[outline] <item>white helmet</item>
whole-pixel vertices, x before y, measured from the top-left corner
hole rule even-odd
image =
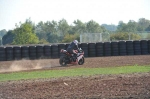
[[[78,42],[77,40],[76,40],[73,41],[77,46]]]

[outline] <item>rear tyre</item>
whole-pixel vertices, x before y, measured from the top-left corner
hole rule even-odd
[[[61,66],[66,66],[67,64],[66,59],[63,55],[61,58],[60,56],[59,62]]]
[[[79,65],[83,65],[84,63],[84,57],[82,57],[78,62]]]

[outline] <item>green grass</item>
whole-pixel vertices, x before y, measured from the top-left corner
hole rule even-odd
[[[38,71],[24,72],[20,72],[6,73],[8,74],[4,73],[0,74],[0,81],[6,81],[15,80],[30,79],[47,78],[52,78],[67,77],[65,76],[69,77],[80,76],[85,76],[101,74],[124,74],[133,73],[146,72],[150,72],[150,66],[140,66],[134,65],[136,66],[129,66],[115,67],[99,68],[77,68],[73,69],[57,70],[52,70]]]

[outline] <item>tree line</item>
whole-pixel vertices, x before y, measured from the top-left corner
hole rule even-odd
[[[21,23],[15,25],[15,29],[6,31],[5,29],[0,31],[1,43],[4,45],[14,45],[33,44],[39,44],[58,43],[66,43],[70,42],[74,39],[80,40],[79,39],[79,37],[81,33],[105,33],[109,32],[110,34],[110,38],[111,40],[115,40],[128,39],[129,32],[130,34],[131,39],[140,39],[140,36],[137,34],[135,33],[145,31],[150,31],[150,20],[148,20],[144,18],[140,18],[137,23],[133,20],[129,20],[129,22],[127,23],[122,22],[124,21],[120,21],[118,24],[118,26],[111,24],[112,25],[103,24],[101,25],[96,22],[93,20],[87,21],[89,22],[84,23],[80,20],[75,20],[70,26],[68,23],[65,19],[63,19],[58,22],[53,20],[51,21],[44,22],[42,21],[35,25],[31,20],[32,19],[25,19],[27,20],[23,23],[19,22]]]

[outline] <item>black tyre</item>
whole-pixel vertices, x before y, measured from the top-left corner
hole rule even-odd
[[[82,57],[78,62],[79,65],[83,65],[84,63],[84,57]]]
[[[32,61],[33,60],[37,58],[36,55],[36,46],[29,46],[29,57]]]
[[[133,41],[134,54],[135,55],[141,55],[141,48],[140,41],[136,40],[137,41]]]
[[[0,47],[0,61],[6,61],[6,54],[5,47]]]
[[[111,56],[111,43],[109,42],[104,42],[104,55],[107,56]]]
[[[148,53],[148,41],[146,40],[142,40],[140,41],[141,47],[141,54],[143,55],[147,55]]]
[[[88,43],[81,43],[80,46],[84,52],[84,56],[87,57],[88,57]]]
[[[44,45],[44,58],[51,58],[51,45]]]
[[[94,43],[89,43],[88,46],[88,56],[91,57],[95,57],[96,55],[96,49],[95,48],[96,44]]]
[[[51,57],[55,59],[56,58],[58,58],[58,45],[51,45],[51,54],[52,56]]]
[[[124,41],[120,41],[119,43],[118,41],[119,49],[119,55],[123,56],[121,55],[127,55],[126,44],[126,42]]]
[[[29,59],[29,47],[27,46],[23,46],[22,45],[21,50],[22,59]]]
[[[67,57],[61,56],[59,60],[60,65],[62,66],[66,66],[67,65],[66,58]]]
[[[118,42],[111,42],[111,47],[112,51],[111,49],[112,53],[112,56],[118,56],[119,54],[119,49]]]
[[[37,59],[42,59],[44,56],[43,46],[38,45],[37,47],[36,45],[36,49]]]
[[[148,52],[150,55],[150,40],[148,40]]]
[[[134,55],[134,54],[133,41],[126,41],[126,45],[127,55]]]
[[[15,46],[14,48],[13,46],[14,55],[14,59],[17,60],[21,60],[21,47],[19,46]]]
[[[63,55],[60,53],[61,49],[66,49],[66,44],[58,44],[58,53],[59,57]]]
[[[96,45],[96,55],[97,57],[104,56],[104,51],[103,48],[104,50],[103,43],[104,42],[97,42]]]
[[[6,60],[9,61],[14,60],[13,47],[6,47]]]

